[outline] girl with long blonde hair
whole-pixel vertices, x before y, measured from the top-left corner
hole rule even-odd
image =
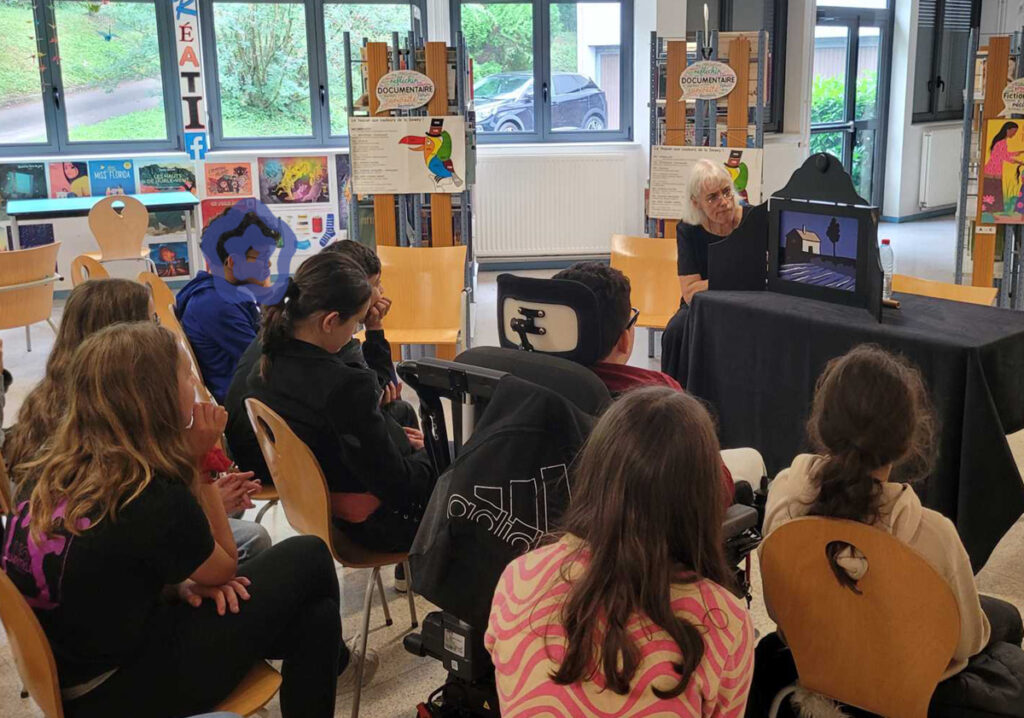
[[[194,381],[186,355],[172,333],[147,321],[112,325],[86,338],[68,363],[67,410],[39,455],[20,466],[19,501],[5,536],[1,565],[35,611],[54,651],[66,714],[71,718],[128,715],[168,718],[206,712],[222,701],[259,659],[283,658],[282,716],[333,716],[339,658],[347,663],[348,649],[341,643],[338,586],[330,553],[318,538],[296,537],[270,548],[245,566],[245,577],[238,577],[236,550],[217,488],[197,475],[197,460],[214,441],[221,417],[213,406],[194,403]],[[231,611],[227,616],[199,598],[211,595],[229,585]]]

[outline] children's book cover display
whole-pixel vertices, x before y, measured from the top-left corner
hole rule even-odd
[[[184,277],[190,276],[190,270],[188,246],[186,242],[172,242],[150,243],[149,248],[150,259],[154,262],[158,276],[167,278]]]
[[[139,193],[148,193],[186,191],[197,194],[196,172],[194,162],[171,159],[165,159],[153,160],[148,159],[139,161],[138,171],[139,179]]]
[[[260,200],[266,204],[318,203],[330,201],[330,187],[327,156],[308,156],[304,157],[286,157],[258,158],[260,196]]]
[[[1024,224],[1024,180],[1022,170],[1024,166],[1024,120],[993,119],[987,121],[987,142],[984,148],[981,176],[981,223],[992,224]]]
[[[42,224],[19,224],[19,243],[22,250],[54,243],[55,239],[53,225],[48,223]],[[14,248],[12,231],[10,227],[6,227],[7,247],[10,251]]]
[[[91,195],[91,191],[89,179],[88,163],[83,161],[66,161],[49,163],[50,187],[49,198],[87,197]]]
[[[40,199],[47,198],[46,164],[42,162],[21,162],[17,163],[0,163],[0,221],[6,221],[10,218],[6,213],[7,201],[17,199]]]
[[[134,164],[131,159],[118,159],[116,160],[94,160],[89,162],[89,173],[92,192],[93,196],[127,195],[136,193],[136,186]]]
[[[253,197],[253,188],[252,165],[247,162],[235,162],[217,163],[207,162],[204,167],[206,197]]]

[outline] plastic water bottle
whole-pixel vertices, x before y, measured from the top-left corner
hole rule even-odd
[[[891,299],[892,293],[892,282],[895,269],[895,259],[893,250],[891,246],[890,239],[881,239],[880,256],[883,273],[883,299],[887,300]]]

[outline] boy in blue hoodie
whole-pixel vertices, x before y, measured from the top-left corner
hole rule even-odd
[[[223,279],[201,270],[177,295],[176,314],[194,350],[204,382],[218,403],[223,404],[239,358],[257,335],[260,322],[260,312],[251,291],[246,290],[247,285],[266,286],[270,278],[270,260],[279,237],[255,212],[248,212],[237,227],[219,236],[216,245],[216,257],[223,265]]]

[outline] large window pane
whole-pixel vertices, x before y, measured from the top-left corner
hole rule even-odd
[[[811,104],[811,124],[842,122],[846,120],[845,108],[850,38],[848,28],[825,25],[819,25],[815,27],[813,78]]]
[[[324,8],[324,16],[328,78],[330,93],[331,134],[343,134],[347,132],[348,121],[346,109],[346,86],[344,74],[344,32],[350,31],[353,63],[359,60],[362,40],[392,42],[392,32],[399,32],[400,46],[405,47],[407,35],[410,30],[410,8],[408,4],[327,4]],[[355,102],[359,103],[361,92],[360,67],[353,64],[352,75]]]
[[[296,137],[312,135],[305,5],[296,2],[264,3],[215,2],[214,7],[214,22],[220,94],[222,133],[225,138],[264,137]]]
[[[971,27],[972,4],[970,0],[946,0],[943,4],[943,18],[937,67],[936,88],[937,89],[935,113],[952,113],[962,115],[964,108],[963,92],[966,86],[968,59],[969,36]]]
[[[554,3],[550,4],[551,100],[551,130],[556,131],[594,131],[619,129],[621,93],[620,61],[621,49],[621,8],[618,2],[601,3]]]
[[[106,3],[89,3],[78,0],[55,0],[54,7],[59,54],[59,68],[63,86],[69,141],[95,141],[156,140],[167,139],[167,132],[155,3],[151,0],[139,2],[116,0]]]
[[[934,39],[936,16],[936,0],[920,0],[918,18],[915,69],[915,76],[913,82],[913,113],[931,113],[931,94],[930,87],[932,76],[932,64],[934,48]]]
[[[0,27],[10,30],[5,32],[6,46],[3,59],[0,63],[0,144],[46,142],[47,134],[45,125],[40,77],[40,64],[46,65],[46,61],[37,57],[37,46],[33,18],[33,2],[29,0],[15,0],[0,3]]]
[[[878,77],[881,31],[880,27],[871,27],[861,26],[858,33],[858,54],[856,83],[855,120],[866,120],[875,118],[878,110]]]
[[[533,84],[533,11],[531,3],[466,3],[461,6],[461,23],[469,56],[473,63],[474,81],[474,98],[478,132],[482,133],[505,132],[533,132],[535,128],[535,94]]]

